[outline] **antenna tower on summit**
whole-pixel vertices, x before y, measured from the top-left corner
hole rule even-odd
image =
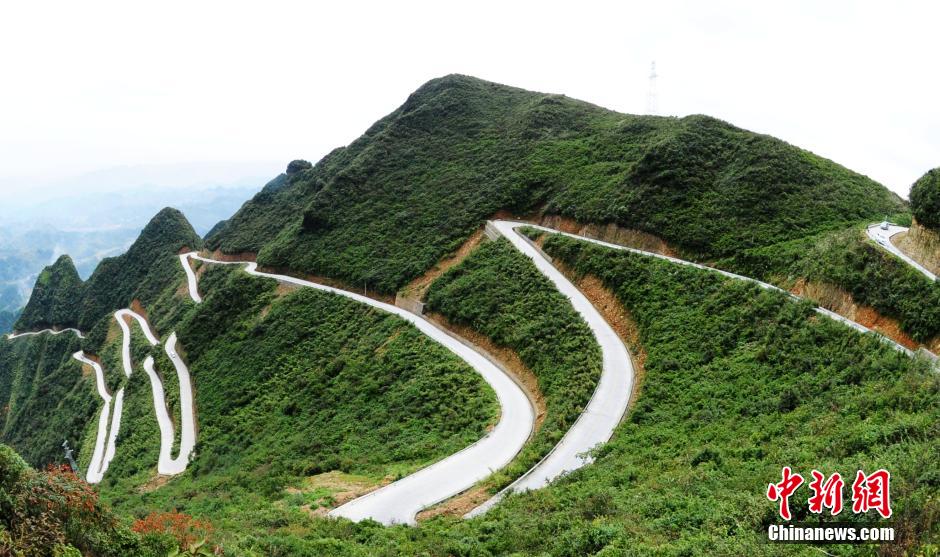
[[[647,114],[654,115],[658,114],[656,80],[658,76],[656,72],[656,64],[654,60],[651,65],[651,69],[649,77],[649,92],[647,108]]]

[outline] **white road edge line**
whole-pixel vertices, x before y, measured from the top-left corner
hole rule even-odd
[[[534,427],[535,413],[529,399],[515,381],[488,359],[422,317],[398,307],[357,294],[293,277],[258,271],[255,262],[222,262],[200,256],[195,252],[189,252],[181,261],[193,258],[209,263],[243,264],[249,274],[339,295],[395,315],[409,322],[425,334],[457,355],[479,373],[495,392],[501,408],[500,419],[496,426],[481,439],[467,447],[404,478],[369,493],[332,510],[330,516],[348,518],[355,521],[371,519],[387,524],[415,524],[418,512],[464,491],[510,462],[518,453],[528,439]]]

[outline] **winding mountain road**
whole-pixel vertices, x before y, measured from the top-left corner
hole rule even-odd
[[[23,337],[40,335],[43,334],[59,335],[66,332],[73,332],[78,338],[83,339],[85,338],[79,330],[72,328],[67,328],[59,330],[49,329],[45,329],[38,331],[19,333],[20,334],[13,333],[9,333],[6,335],[8,340],[11,340]]]
[[[100,412],[95,445],[85,476],[86,482],[94,484],[100,482],[115,454],[115,441],[120,424],[120,420],[123,397],[123,388],[118,392],[114,399],[115,411],[111,423],[111,433],[109,437],[109,418],[111,411],[112,398],[107,389],[105,382],[103,369],[97,362],[86,357],[83,351],[79,351],[73,354],[73,358],[86,365],[92,367],[95,373],[97,390],[104,404]]]
[[[938,277],[933,273],[908,256],[893,244],[890,238],[901,232],[906,232],[910,228],[889,224],[886,229],[882,229],[880,224],[872,224],[867,229],[867,235],[874,241],[884,249],[898,257],[931,280],[936,281]]]
[[[513,222],[518,227],[527,227],[565,236],[609,248],[655,258],[716,273],[737,280],[746,281],[768,290],[773,290],[784,294],[794,300],[800,301],[802,298],[776,286],[752,278],[692,262],[656,253],[645,251],[574,234],[535,224],[512,221],[495,221],[499,222]],[[828,309],[816,306],[814,310],[818,313],[852,328],[862,333],[870,333],[883,342],[908,355],[913,355],[912,351],[889,338]]]
[[[778,291],[797,301],[801,298],[775,286],[755,279],[672,257],[627,247],[526,222],[497,220],[486,223],[519,250],[531,258],[539,270],[556,285],[559,291],[566,295],[594,332],[604,355],[604,372],[592,399],[584,413],[552,451],[539,463],[494,497],[464,516],[470,518],[483,514],[509,493],[539,488],[563,474],[589,463],[590,459],[579,455],[595,446],[608,440],[625,412],[632,386],[633,370],[629,363],[629,356],[619,339],[580,291],[565,278],[550,262],[542,252],[515,229],[528,227],[613,249],[630,252],[717,273],[730,278],[750,282],[765,289]],[[888,338],[825,308],[815,307],[816,312],[848,326],[862,333],[873,333],[881,340],[900,351],[912,356],[912,351]]]
[[[293,277],[258,271],[255,262],[243,262],[247,273],[285,283],[336,294],[400,317],[468,363],[494,389],[501,408],[500,419],[496,426],[481,439],[466,448],[404,478],[380,488],[332,510],[329,515],[356,520],[372,519],[385,524],[415,524],[417,512],[460,493],[509,463],[521,449],[533,431],[535,415],[531,402],[517,383],[487,358],[424,318],[401,308],[354,293]],[[190,258],[216,264],[233,264],[203,257],[192,251],[181,260],[186,268]],[[194,301],[200,299],[194,281],[189,281],[190,295]]]
[[[501,417],[496,427],[476,443],[415,473],[333,509],[329,514],[354,520],[373,519],[386,524],[414,524],[417,512],[462,492],[512,461],[533,431],[535,414],[531,403],[519,385],[483,355],[419,315],[359,294],[289,276],[258,271],[256,262],[218,261],[190,252],[178,256],[186,275],[189,294],[194,302],[202,303],[197,277],[190,263],[193,259],[212,264],[243,264],[248,274],[340,295],[405,319],[472,366],[495,391],[501,407]],[[702,269],[783,293],[796,300],[801,298],[768,283],[688,261],[593,239],[526,222],[497,220],[486,224],[532,260],[537,269],[563,293],[590,327],[601,348],[604,362],[601,376],[587,407],[557,445],[537,464],[501,492],[465,516],[472,517],[484,513],[509,493],[538,489],[562,475],[592,462],[586,452],[609,440],[627,410],[635,376],[629,352],[615,332],[585,296],[545,257],[541,250],[516,230],[521,227],[529,227],[611,248]],[[172,334],[163,347],[175,367],[180,386],[181,416],[181,438],[179,455],[173,459],[174,430],[166,405],[163,386],[150,355],[143,364],[150,380],[161,437],[158,473],[168,475],[183,473],[195,446],[195,419],[190,372],[176,351],[176,333]],[[97,438],[87,476],[91,484],[100,481],[114,455],[124,393],[122,388],[112,399],[106,388],[101,366],[78,351],[72,357],[94,368],[98,392],[105,404],[99,417]],[[130,334],[127,318],[136,319],[151,347],[160,343],[143,317],[127,308],[113,314],[122,329],[122,361],[126,377],[131,377]],[[889,238],[905,228],[895,226],[883,231],[876,225],[867,230],[872,239],[934,280],[935,276],[895,248]],[[867,327],[818,306],[815,311],[864,333],[872,332]],[[71,331],[84,338],[77,329],[47,330],[6,335],[10,339],[46,333],[55,334]],[[912,351],[879,334],[879,338],[909,355]],[[111,413],[111,427],[106,427]]]
[[[73,353],[72,358],[92,368],[95,374],[97,393],[104,403],[100,412],[94,448],[85,477],[86,482],[93,484],[100,482],[115,454],[115,445],[122,412],[124,389],[120,389],[112,399],[105,382],[103,369],[99,363],[87,357],[83,350]],[[7,335],[8,340],[29,336],[44,334],[50,334],[57,335],[66,332],[71,332],[81,339],[86,338],[79,330],[72,328],[55,331],[50,329],[19,334],[11,334]],[[109,431],[109,417],[111,419]],[[112,401],[114,405],[112,414]]]
[[[176,351],[177,336],[175,332],[170,335],[165,345],[164,349],[174,366],[179,381],[181,414],[181,438],[179,452],[175,459],[172,455],[175,439],[175,429],[167,408],[164,387],[159,375],[156,371],[153,357],[148,355],[144,362],[144,369],[150,381],[155,412],[160,433],[160,446],[157,469],[158,473],[164,475],[175,475],[184,472],[195,447],[195,416],[191,381],[189,370]],[[129,378],[133,371],[130,352],[131,333],[126,318],[130,317],[137,321],[151,347],[158,345],[159,341],[144,317],[129,309],[123,309],[115,312],[114,316],[122,330],[122,357],[125,374]]]
[[[501,492],[467,514],[467,518],[483,514],[509,493],[538,489],[564,474],[584,466],[593,460],[584,453],[608,441],[625,414],[632,391],[635,374],[629,352],[620,338],[586,296],[540,253],[529,240],[518,233],[516,228],[528,225],[520,222],[506,221],[490,221],[490,225],[519,251],[530,258],[541,273],[553,283],[558,291],[565,295],[590,328],[601,349],[603,362],[601,377],[590,400],[582,413],[554,448],[538,463]]]
[[[516,230],[522,227],[530,227],[611,248],[631,252],[717,273],[727,277],[752,283],[762,288],[780,292],[797,301],[799,297],[762,281],[672,257],[618,245],[525,222],[498,220],[488,223],[500,236],[504,237],[519,251],[531,258],[536,267],[566,296],[591,329],[602,350],[603,368],[597,387],[583,413],[554,448],[536,465],[498,494],[466,515],[468,519],[484,513],[509,493],[541,488],[562,475],[590,463],[589,451],[610,439],[627,410],[634,380],[634,372],[629,352],[619,337],[586,297],[526,238]],[[463,462],[470,456],[478,457],[474,447],[485,442],[485,438],[476,444],[412,475],[334,509],[330,514],[358,520],[370,518],[386,523],[413,523],[417,512],[460,492],[507,463],[519,451],[516,447],[497,458],[485,457],[494,463],[483,469],[472,469]],[[241,262],[249,274],[270,278],[286,283],[332,292],[401,316],[434,338],[454,339],[419,316],[396,307],[356,294],[290,276],[261,272],[253,262]],[[187,274],[190,295],[194,301],[200,301],[195,275],[188,262],[190,258],[210,263],[239,264],[212,260],[191,252],[180,257]],[[866,327],[824,308],[816,307],[815,311],[863,333],[872,333]],[[471,360],[482,357],[472,350],[464,357],[467,347],[458,342],[455,351],[480,371]],[[912,351],[875,332],[878,338],[908,355]],[[505,401],[500,397],[504,412],[499,428],[507,421]]]
[[[180,254],[178,257],[186,275],[188,289],[191,299],[197,304],[202,302],[202,298],[198,290],[198,283],[196,275],[189,261],[191,257],[197,255],[196,252],[187,252],[189,253]]]

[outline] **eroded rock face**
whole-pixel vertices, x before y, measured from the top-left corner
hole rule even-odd
[[[290,162],[286,170],[286,174],[291,175],[298,173],[304,170],[310,169],[313,165],[309,161],[298,159]]]
[[[915,220],[909,231],[898,234],[891,239],[897,247],[913,259],[935,274],[940,275],[940,230],[932,230],[925,227]]]

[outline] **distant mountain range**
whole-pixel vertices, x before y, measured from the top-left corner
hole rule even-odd
[[[152,216],[162,207],[170,205],[180,208],[199,234],[206,234],[215,223],[230,216],[264,184],[259,180],[253,185],[238,184],[226,187],[218,186],[202,189],[180,188],[145,188],[115,192],[76,193],[67,197],[54,198],[32,204],[23,202],[6,204],[0,210],[0,312],[8,312],[5,317],[0,314],[0,332],[6,332],[14,320],[13,313],[24,306],[40,271],[66,252],[71,256],[80,275],[86,279],[103,258],[121,254],[128,248]]]

